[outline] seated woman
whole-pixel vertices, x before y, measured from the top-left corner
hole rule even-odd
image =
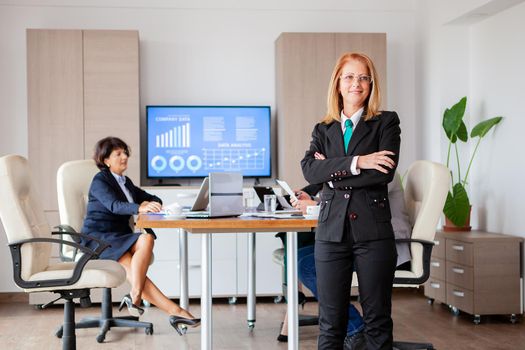
[[[113,137],[107,137],[97,142],[95,149],[94,160],[101,171],[93,178],[90,188],[86,216],[81,233],[87,234],[111,244],[100,256],[101,259],[109,259],[117,261],[125,268],[128,281],[131,285],[131,291],[123,299],[119,308],[119,312],[126,305],[131,315],[139,317],[145,311],[139,306],[143,298],[155,305],[169,315],[169,321],[179,334],[184,334],[181,330],[182,325],[193,327],[200,325],[200,320],[196,318],[186,310],[180,307],[164,295],[152,281],[146,275],[152,256],[155,236],[152,231],[148,233],[133,232],[133,215],[140,213],[159,212],[162,207],[162,202],[159,198],[144,191],[134,185],[129,178],[123,175],[127,168],[130,150],[127,144],[119,138]],[[82,240],[82,244],[89,248],[96,242]]]

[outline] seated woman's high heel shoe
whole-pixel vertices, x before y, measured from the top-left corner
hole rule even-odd
[[[130,294],[126,294],[123,298],[120,304],[119,308],[119,312],[123,309],[124,305],[127,306],[129,312],[131,316],[138,317],[140,316],[144,313],[144,309],[134,304],[133,303]]]
[[[183,326],[191,327],[195,327],[199,326],[201,321],[200,318],[196,318],[192,319],[182,317],[173,315],[169,315],[169,320],[170,324],[174,327],[178,334],[182,336],[185,332],[183,330]]]
[[[300,291],[298,291],[298,304],[301,305],[302,309],[304,309],[304,305],[306,304],[307,300],[307,299],[304,293]]]
[[[277,338],[277,341],[280,342],[288,342],[288,336],[281,333],[280,332]],[[280,329],[281,331],[283,327],[283,323],[281,323],[280,325]]]

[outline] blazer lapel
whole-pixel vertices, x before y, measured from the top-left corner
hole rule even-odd
[[[120,196],[120,200],[123,201],[127,202],[128,201],[127,198],[122,189],[115,178],[108,169],[104,171],[106,177],[108,178],[113,187],[119,195]]]
[[[337,151],[338,155],[341,151],[344,155],[345,150],[344,149],[344,141],[340,122],[334,122],[330,124],[330,126],[327,131],[327,138],[332,144],[333,142],[333,149]]]
[[[351,137],[349,145],[347,154],[352,154],[359,143],[370,131],[370,126],[369,126],[367,121],[366,121],[362,118],[358,124]]]

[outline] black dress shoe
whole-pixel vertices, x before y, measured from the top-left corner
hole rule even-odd
[[[178,334],[182,336],[185,332],[185,330],[183,330],[183,326],[190,327],[195,327],[199,326],[201,322],[201,318],[197,318],[191,319],[173,315],[171,315],[170,317],[169,315],[169,320],[170,324],[174,327]]]
[[[351,336],[346,336],[344,342],[344,350],[366,350],[366,341],[364,335],[364,331],[359,331],[361,332],[356,333]]]
[[[124,305],[128,307],[127,308],[131,316],[137,317],[141,316],[144,312],[144,309],[134,304],[133,303],[130,294],[126,294],[123,298],[120,304],[119,308],[119,312],[123,309]]]
[[[277,341],[280,342],[288,342],[288,336],[286,335],[284,335],[280,333],[279,334],[277,338]],[[279,330],[282,330],[283,326],[283,322],[282,324],[281,322]]]

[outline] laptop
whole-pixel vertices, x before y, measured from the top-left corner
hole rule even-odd
[[[243,177],[241,173],[227,172],[210,173],[208,177],[203,180],[199,192],[190,212],[186,212],[186,218],[205,218],[239,216],[243,214],[244,210],[243,199]]]

